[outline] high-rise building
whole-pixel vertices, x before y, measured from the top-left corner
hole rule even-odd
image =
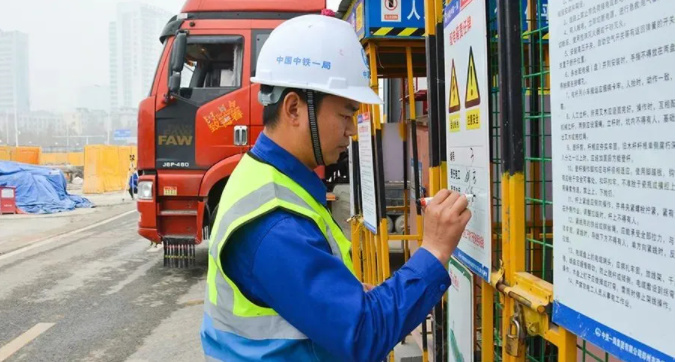
[[[16,31],[4,31],[0,30],[0,113],[12,112],[23,113],[30,111],[29,90],[29,66],[28,35],[24,33]]]
[[[159,41],[160,34],[172,14],[162,9],[135,2],[118,4],[116,20],[109,24],[110,96],[110,108],[111,112],[121,108],[137,108],[140,101],[148,94],[162,49],[162,45]]]

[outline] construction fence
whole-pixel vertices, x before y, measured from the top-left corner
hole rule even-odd
[[[37,165],[40,164],[41,156],[41,147],[20,147],[4,146],[0,146],[0,161],[11,161],[24,163]]]
[[[84,167],[84,176],[83,193],[92,194],[126,190],[129,178],[136,166],[137,154],[137,146],[86,145],[83,152],[57,153],[42,153],[41,147],[22,147],[0,146],[0,161],[11,161],[36,165],[65,166]]]

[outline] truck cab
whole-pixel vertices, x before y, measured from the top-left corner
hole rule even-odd
[[[250,77],[254,75],[257,56],[271,31],[285,20],[304,14],[319,14],[326,6],[325,0],[280,1],[276,0],[188,0],[180,13],[169,20],[159,38],[164,46],[157,67],[150,93],[140,104],[138,118],[139,179],[137,208],[140,214],[138,234],[154,243],[163,243],[165,252],[165,265],[178,267],[189,266],[194,262],[194,246],[208,239],[223,188],[239,160],[250,148],[262,130],[262,108],[257,98],[259,86],[251,84]]]

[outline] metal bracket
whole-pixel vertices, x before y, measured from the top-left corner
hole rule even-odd
[[[514,278],[515,282],[513,287],[511,289],[513,292],[526,297],[531,302],[532,306],[531,308],[540,312],[544,311],[543,309],[550,305],[553,301],[553,285],[529,273],[524,272],[520,272],[515,274]]]
[[[540,314],[545,313],[547,306],[553,302],[553,286],[549,283],[538,278],[528,273],[522,272],[514,274],[515,282],[514,286],[507,285],[504,281],[504,270],[501,265],[500,269],[491,273],[490,281],[492,286],[502,293],[512,298],[532,310]]]

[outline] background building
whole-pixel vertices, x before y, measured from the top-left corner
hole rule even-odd
[[[110,111],[114,112],[121,108],[137,108],[140,101],[148,94],[162,48],[159,37],[163,28],[171,17],[172,14],[165,10],[139,3],[119,3],[117,9],[116,20],[109,24],[110,96]]]
[[[0,30],[0,113],[9,112],[19,112],[24,113],[30,111],[29,90],[29,70],[28,35],[22,32],[14,31],[9,32]]]

